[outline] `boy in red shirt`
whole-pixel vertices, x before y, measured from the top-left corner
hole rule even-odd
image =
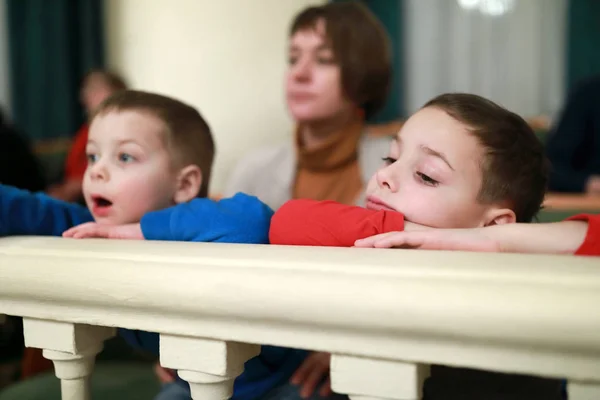
[[[407,120],[392,143],[384,165],[372,178],[366,188],[367,199],[366,208],[350,206],[328,201],[293,200],[283,205],[271,219],[270,244],[352,247],[356,245],[389,247],[394,245],[390,238],[423,236],[452,229],[490,229],[530,222],[539,210],[545,196],[549,167],[541,144],[530,127],[521,117],[479,96],[467,94],[445,94],[435,98]],[[508,385],[516,393],[531,391],[545,399],[560,398],[561,382],[465,370],[459,370],[455,387],[469,388],[473,393],[490,391],[495,392]],[[291,380],[303,386],[302,393],[311,393],[317,386],[321,395],[330,393],[329,381],[321,382],[328,373],[329,355],[322,353],[312,353]],[[448,369],[435,367],[424,394],[429,398],[427,387],[447,392]],[[485,393],[477,398],[490,398]]]
[[[275,214],[271,222],[270,239],[272,244],[340,246],[347,247],[354,246],[356,240],[386,232],[432,228],[474,228],[520,222],[530,222],[539,210],[545,195],[549,169],[542,145],[526,122],[521,117],[479,96],[468,94],[445,94],[435,98],[409,118],[395,138],[382,167],[368,183],[366,208],[347,206],[332,202],[316,202],[308,200],[293,200],[283,205]]]
[[[349,206],[327,201],[293,200],[283,205],[274,215],[269,237],[272,244],[375,247],[396,247],[452,250],[600,255],[600,215],[580,215],[563,222],[546,224],[528,224],[540,207],[544,194],[548,171],[546,161],[541,154],[541,145],[525,122],[517,116],[478,96],[455,94],[447,94],[432,100],[408,120],[393,142],[385,164],[370,181],[367,190],[368,200],[365,208]],[[480,166],[480,174],[473,170],[473,165]]]

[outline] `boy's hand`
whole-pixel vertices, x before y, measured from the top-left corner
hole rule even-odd
[[[329,374],[331,356],[329,353],[317,352],[313,352],[303,362],[291,378],[290,382],[295,385],[300,385],[300,397],[307,398],[311,396],[321,382],[323,382],[319,389],[319,395],[326,398],[332,394],[331,385]],[[324,377],[327,380],[323,381]]]
[[[139,223],[120,225],[101,225],[94,222],[85,223],[69,229],[63,233],[63,237],[79,239],[86,238],[98,238],[143,240],[144,237]]]
[[[416,231],[393,232],[377,235],[356,241],[355,246],[360,247],[385,248],[398,248],[440,250],[473,251],[484,252],[500,252],[501,248],[500,244],[488,236],[480,229],[428,229],[430,230]]]

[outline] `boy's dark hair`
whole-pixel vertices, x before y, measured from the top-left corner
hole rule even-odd
[[[300,30],[315,30],[320,22],[324,22],[325,28],[325,41],[331,48],[336,61],[341,70],[341,86],[346,97],[364,110],[366,117],[370,117],[382,108],[387,98],[391,83],[392,70],[389,40],[384,28],[374,15],[362,4],[356,1],[329,3],[324,5],[309,7],[296,16],[291,26],[290,37]]]
[[[485,153],[482,166],[483,180],[478,199],[484,203],[507,202],[516,215],[517,222],[530,222],[540,209],[546,192],[549,172],[549,164],[542,144],[532,129],[523,118],[487,99],[473,94],[451,93],[441,95],[429,101],[423,108],[435,107],[444,111],[453,118],[469,127],[469,132],[475,136],[484,147]]]
[[[114,111],[134,111],[145,112],[159,119],[164,123],[166,130],[165,135],[168,148],[172,155],[173,163],[178,167],[190,165],[196,165],[200,168],[202,175],[202,184],[197,197],[207,197],[215,149],[214,143],[209,125],[195,108],[173,98],[153,93],[130,90],[123,90],[115,93],[105,100],[97,109],[92,119],[99,115]]]
[[[97,69],[93,69],[86,73],[82,80],[82,87],[86,85],[91,78],[97,77],[103,80],[106,84],[108,86],[115,91],[126,90],[127,88],[127,84],[123,78],[115,72],[106,70]]]

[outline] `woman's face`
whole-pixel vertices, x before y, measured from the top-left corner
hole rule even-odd
[[[353,104],[345,98],[341,84],[341,70],[334,57],[333,51],[325,41],[325,27],[324,22],[319,22],[315,29],[307,29],[298,31],[290,38],[289,55],[289,65],[286,77],[286,92],[287,104],[291,114],[296,121],[307,123],[325,120],[336,117],[355,108]]]

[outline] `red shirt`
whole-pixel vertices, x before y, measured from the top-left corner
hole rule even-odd
[[[356,206],[350,206],[331,201],[318,201],[301,199],[288,201],[276,211],[272,219],[269,235],[271,244],[286,245],[321,246],[352,247],[356,240],[382,233],[393,231],[402,231],[404,227],[404,218],[402,213],[390,211],[375,211]],[[570,218],[567,220],[579,220],[588,222],[588,230],[584,242],[574,254],[579,255],[587,255],[600,256],[600,215],[582,214]]]
[[[600,215],[585,214],[581,214],[567,219],[569,220],[588,221],[588,228],[587,232],[586,237],[583,243],[575,253],[577,255],[587,255],[600,256]]]
[[[345,205],[332,201],[319,201],[303,199],[288,201],[276,211],[271,221],[269,236],[271,244],[288,245],[320,246],[353,247],[356,240],[382,233],[393,231],[402,231],[404,227],[404,218],[402,213],[390,211],[374,211],[362,207]]]
[[[66,159],[65,168],[65,180],[82,180],[87,166],[86,148],[88,139],[88,124],[83,124],[74,137],[72,144]]]

